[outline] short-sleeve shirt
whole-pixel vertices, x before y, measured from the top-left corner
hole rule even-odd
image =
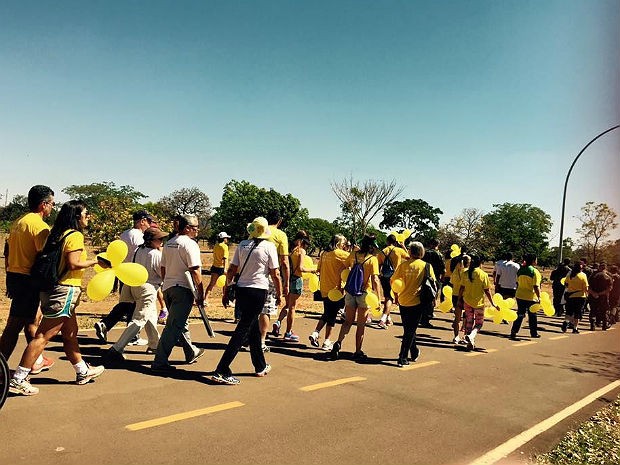
[[[128,249],[128,253],[124,261],[125,262],[131,262],[133,258],[135,252],[138,247],[144,243],[144,233],[140,229],[132,228],[125,231],[120,235],[120,239],[127,244]]]
[[[472,279],[469,278],[469,270],[465,273],[462,274],[461,281],[461,285],[463,288],[463,298],[464,302],[473,308],[480,308],[484,307],[484,290],[490,288],[490,282],[488,274],[479,268],[475,268],[472,273]]]
[[[520,268],[520,265],[511,260],[509,261],[505,261],[501,267],[497,269],[498,282],[500,287],[507,289],[516,289],[517,285],[517,274]]]
[[[401,263],[409,258],[408,254],[405,249],[392,245],[385,247],[382,251],[377,254],[378,263],[380,267],[384,262],[388,255],[395,271]]]
[[[458,296],[459,291],[462,284],[463,277],[467,272],[469,268],[464,268],[461,262],[455,269],[451,274],[450,281],[452,285],[453,291],[453,296]]]
[[[323,253],[320,258],[317,269],[320,274],[320,290],[323,297],[327,296],[330,290],[341,287],[341,274],[343,270],[347,268],[346,263],[349,256],[349,253],[341,249],[335,249],[335,250]]]
[[[166,242],[163,250],[161,262],[161,267],[165,269],[165,273],[164,282],[162,288],[164,291],[173,286],[179,286],[194,290],[194,285],[189,270],[196,267],[200,268],[202,264],[201,261],[200,249],[197,243],[186,235],[178,235]]]
[[[279,267],[279,258],[275,244],[267,240],[261,240],[253,249],[254,240],[245,240],[240,242],[235,251],[231,264],[237,266],[240,276],[237,284],[240,287],[247,287],[269,290],[269,271]]]
[[[535,301],[537,297],[534,290],[534,287],[540,287],[541,281],[541,275],[535,267],[530,265],[528,266],[524,266],[520,268],[517,274],[517,283],[516,298],[519,299],[529,301]]]
[[[24,274],[29,275],[36,256],[43,248],[50,231],[50,227],[43,220],[41,215],[32,212],[26,214],[14,222],[10,229],[10,234],[7,240],[9,248],[8,263],[8,272]]]
[[[228,245],[223,242],[218,242],[213,249],[213,267],[223,268],[225,264],[225,260],[228,260],[229,256],[229,252]]]
[[[162,284],[161,271],[161,261],[162,253],[160,249],[145,247],[139,247],[135,254],[135,263],[141,264],[147,269],[148,275],[147,283],[148,283],[158,288]]]
[[[300,278],[302,273],[300,269],[301,262],[303,258],[306,254],[305,255],[305,250],[301,247],[295,247],[290,255],[291,265],[291,277],[294,275]]]
[[[420,289],[425,276],[425,272],[426,262],[418,258],[414,259],[409,259],[405,261],[400,265],[396,269],[391,279],[391,284],[397,279],[402,280],[404,285],[403,289],[398,295],[399,304],[408,307],[420,304]],[[435,279],[434,271],[432,266],[429,267],[431,277]]]
[[[270,225],[269,227],[271,234],[268,238],[269,241],[273,243],[276,247],[277,252],[278,256],[289,256],[288,238],[286,234],[282,231],[276,227]]]
[[[445,272],[445,264],[442,256],[437,250],[433,249],[428,249],[425,253],[423,260],[428,263],[430,263],[436,276],[443,276]]]
[[[371,287],[371,281],[370,283],[371,276],[379,274],[379,267],[377,257],[369,254],[365,255],[358,252],[356,253],[351,253],[347,259],[346,264],[347,268],[352,268],[355,263],[360,263],[364,262],[363,265],[363,283],[364,283],[362,288],[364,291]]]
[[[567,293],[569,298],[584,298],[587,296],[588,286],[588,280],[586,274],[580,271],[576,276],[572,277],[570,275],[566,277],[565,284]]]
[[[599,271],[590,276],[589,283],[591,290],[598,293],[602,293],[611,290],[613,285],[613,279],[611,275],[605,271]]]
[[[84,235],[78,231],[68,235],[64,241],[63,247],[63,251],[60,262],[60,268],[61,272],[67,268],[67,255],[69,252],[80,251],[80,261],[85,261],[87,256],[84,241]],[[80,287],[85,270],[84,268],[64,272],[59,280],[59,284],[70,286]],[[62,233],[61,237],[65,236],[71,230],[67,230]]]

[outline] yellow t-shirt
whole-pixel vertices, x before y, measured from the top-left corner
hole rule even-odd
[[[295,247],[290,255],[291,265],[291,276],[296,275],[294,276],[301,277],[302,273],[300,269],[300,266],[302,258],[305,254],[305,250],[300,246]]]
[[[537,296],[534,290],[535,285],[536,286],[540,287],[541,281],[541,276],[539,271],[534,267],[530,265],[530,266],[520,268],[517,274],[517,288],[515,297],[522,300],[531,301],[537,300]]]
[[[449,258],[444,260],[445,268],[444,278],[450,278],[452,274],[452,271],[450,270],[451,258]]]
[[[341,249],[335,249],[335,250],[323,253],[320,258],[317,269],[320,274],[320,290],[323,297],[327,297],[329,291],[335,288],[340,288],[341,282],[341,274],[343,270],[347,268],[346,263],[349,256],[349,253]]]
[[[488,274],[479,268],[474,268],[472,275],[472,280],[469,279],[469,271],[461,275],[461,285],[463,288],[463,300],[469,305],[474,308],[480,308],[484,307],[484,290],[490,288],[490,283]]]
[[[217,242],[213,249],[213,267],[223,268],[225,264],[225,260],[229,260],[229,252],[228,245],[223,242]]]
[[[270,225],[269,227],[271,234],[268,238],[268,240],[276,245],[278,256],[289,256],[288,236],[282,231],[276,227]]]
[[[396,270],[401,263],[409,258],[408,253],[402,248],[391,245],[386,247],[381,251],[377,254],[378,262],[379,266],[381,266],[385,260],[388,255],[392,264],[393,269]]]
[[[398,295],[398,300],[400,305],[409,307],[420,304],[420,288],[425,276],[425,272],[426,262],[418,258],[405,260],[395,271],[391,279],[391,284],[397,279],[402,280],[404,285],[403,289]],[[429,268],[431,278],[436,279],[432,265]]]
[[[467,272],[469,268],[463,268],[462,262],[461,264],[460,262],[452,273],[450,279],[450,283],[452,284],[453,292],[453,296],[457,297],[459,293],[459,290],[462,284],[463,277]]]
[[[567,297],[572,298],[583,298],[587,297],[587,293],[589,284],[588,283],[587,277],[584,272],[579,272],[576,276],[572,277],[568,276],[565,281],[566,290],[570,295]]]
[[[365,255],[360,252],[355,253],[351,253],[347,258],[346,263],[346,268],[352,268],[355,263],[357,258],[357,263],[361,263],[364,262],[363,267],[364,282],[363,289],[365,292],[369,287],[372,288],[370,280],[371,276],[379,274],[379,269],[377,257],[373,255],[369,254]]]
[[[8,262],[8,272],[24,274],[29,274],[37,253],[42,250],[49,234],[50,228],[43,220],[40,214],[30,212],[26,214],[14,222],[10,229],[10,234],[7,240],[9,249]]]
[[[78,231],[71,234],[65,239],[60,264],[60,268],[61,272],[66,269],[66,258],[68,253],[71,252],[81,250],[80,261],[86,261],[87,255],[84,243],[84,235]],[[85,268],[76,270],[65,271],[59,280],[59,284],[70,286],[80,287]],[[71,230],[65,230],[61,236],[61,237],[67,234]]]

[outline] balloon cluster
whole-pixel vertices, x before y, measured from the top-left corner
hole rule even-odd
[[[461,247],[456,244],[452,244],[451,246],[451,250],[450,257],[453,258],[461,254]]]
[[[402,243],[411,236],[412,232],[408,229],[404,229],[401,233],[395,231],[391,231],[388,235],[393,235],[399,243]]]
[[[451,286],[444,286],[442,289],[442,293],[445,297],[444,301],[440,303],[437,307],[437,309],[444,313],[448,313],[452,309],[452,305],[453,289]]]
[[[547,292],[540,292],[540,303],[537,303],[531,306],[529,310],[530,312],[535,313],[541,309],[542,309],[546,316],[552,316],[556,313],[552,303],[550,296]]]
[[[95,265],[96,274],[90,281],[87,286],[87,294],[90,299],[94,301],[98,301],[102,300],[109,295],[113,288],[115,277],[128,286],[141,286],[148,280],[148,272],[145,267],[140,264],[123,262],[128,253],[128,248],[125,242],[121,240],[115,240],[109,244],[106,251],[97,256],[110,263],[110,268],[104,268],[99,265]]]
[[[494,307],[485,307],[485,317],[492,319],[494,323],[499,324],[504,320],[510,322],[517,320],[517,312],[511,309],[516,302],[514,298],[505,299],[499,294],[493,294],[493,303],[499,307],[499,310]]]

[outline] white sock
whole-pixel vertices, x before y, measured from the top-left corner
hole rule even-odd
[[[478,331],[475,327],[471,332],[469,336],[471,340],[475,338]]]
[[[83,374],[87,372],[88,370],[88,366],[84,360],[81,360],[81,361],[74,365],[73,366],[77,374]]]
[[[44,360],[42,354],[36,359],[35,364],[42,364]]]
[[[14,379],[19,382],[20,382],[26,379],[31,370],[31,368],[27,368],[20,366],[18,366],[13,375],[13,379]]]
[[[383,314],[380,319],[381,322],[385,323],[387,320],[387,315],[385,314]]]
[[[313,337],[318,339],[319,335],[319,334],[316,330],[314,331],[313,331],[312,335]]]
[[[324,344],[328,344],[332,342],[328,339],[325,339],[324,342]]]

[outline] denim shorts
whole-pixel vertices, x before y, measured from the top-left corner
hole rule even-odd
[[[289,293],[299,295],[303,294],[302,293],[303,285],[303,281],[302,277],[298,277],[294,275],[291,275],[289,283]]]
[[[359,296],[354,296],[345,291],[345,303],[346,307],[361,309],[368,309],[368,305],[366,301],[367,292],[365,291]]]

